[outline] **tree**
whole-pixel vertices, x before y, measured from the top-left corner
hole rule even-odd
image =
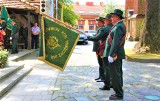
[[[75,26],[77,21],[80,17],[74,12],[70,9],[74,9],[73,8],[71,5],[71,8],[68,7],[64,7],[63,15],[63,19],[65,23],[66,22],[72,25],[73,26]]]
[[[119,8],[119,5],[116,4],[115,0],[108,0],[106,6],[103,10],[104,13],[100,14],[102,15],[99,15],[104,17],[109,13],[110,13],[114,11],[114,9],[117,9],[117,6],[119,10],[120,9],[123,11],[125,10],[123,8],[122,10],[120,6]],[[124,15],[124,14],[123,13],[123,15]]]
[[[103,13],[99,16],[103,16],[104,17],[109,13],[113,12],[116,7],[115,1],[113,0],[114,1],[106,2],[108,3],[104,6],[107,6],[103,9]]]
[[[69,24],[73,26],[77,25],[76,24],[76,22],[79,18],[79,17],[73,10],[73,4],[72,0],[58,0],[58,5],[59,9],[58,14],[58,19],[60,19]]]
[[[160,0],[146,0],[146,11],[145,15],[144,24],[140,38],[140,41],[135,45],[134,50],[137,53],[148,53],[146,52],[155,53],[160,53]]]

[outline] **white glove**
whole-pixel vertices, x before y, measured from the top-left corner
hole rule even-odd
[[[108,55],[108,59],[109,63],[113,63],[114,59],[113,61],[113,57],[109,56]]]
[[[10,40],[12,40],[12,37],[10,37]]]

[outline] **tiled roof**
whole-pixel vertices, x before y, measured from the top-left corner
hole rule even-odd
[[[6,1],[2,3],[2,0],[0,1],[0,5],[4,4],[3,5],[7,8],[18,9],[23,9],[32,10],[39,9],[39,7],[40,3],[38,2],[25,2],[18,0],[6,0]]]
[[[77,14],[82,15],[100,15],[98,14],[102,13],[104,7],[99,5],[90,6],[82,5],[75,5],[74,8],[74,10]]]

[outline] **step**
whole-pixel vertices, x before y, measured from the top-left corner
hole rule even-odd
[[[16,72],[24,67],[24,64],[18,64],[14,62],[9,62],[10,64],[4,68],[2,69],[0,69],[0,82],[2,82],[2,80],[3,80]]]
[[[38,52],[38,49],[33,49],[31,50],[24,50],[20,52],[22,53],[18,54],[11,54],[9,55],[9,59],[7,60],[12,61],[18,61],[22,59],[26,56],[31,54],[35,52]]]
[[[32,70],[32,67],[27,67],[23,66],[25,67],[23,68],[17,72],[6,79],[1,82],[0,83],[1,87],[0,85],[0,97],[1,97],[8,91],[17,83],[26,75]]]

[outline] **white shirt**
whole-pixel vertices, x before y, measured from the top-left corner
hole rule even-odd
[[[40,29],[37,25],[36,28],[34,25],[32,28],[32,34],[35,35],[39,35],[40,31]]]

